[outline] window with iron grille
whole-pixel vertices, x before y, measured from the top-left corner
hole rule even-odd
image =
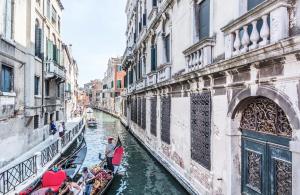
[[[146,130],[146,98],[143,98],[142,101],[142,105],[141,109],[142,111],[141,116],[142,114],[141,119],[142,120],[141,125],[142,129]]]
[[[168,144],[170,144],[170,122],[171,116],[170,118],[171,112],[171,97],[169,96],[165,96],[161,98],[161,137],[162,141]]]
[[[142,115],[141,106],[141,98],[138,98],[137,101],[137,123],[141,128],[141,117],[142,119],[141,115],[142,117],[141,113]]]
[[[34,118],[34,129],[37,129],[39,126],[39,115],[35,115]]]
[[[202,92],[204,93],[191,94],[190,100],[191,116],[191,158],[197,162],[204,167],[210,170],[211,166],[211,92]]]
[[[13,90],[13,68],[10,67],[5,65],[2,65],[1,74],[1,91],[4,92],[12,92]]]
[[[152,97],[150,100],[151,112],[151,117],[150,115],[151,123],[150,130],[152,135],[157,136],[157,127],[156,129],[157,125],[157,99],[156,97]]]

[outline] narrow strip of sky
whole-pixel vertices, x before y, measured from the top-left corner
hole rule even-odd
[[[79,69],[79,85],[81,86],[92,79],[102,79],[107,66],[108,58],[123,55],[125,48],[125,35],[126,19],[125,10],[126,0],[61,0],[65,8],[62,18],[62,32],[63,40],[68,44],[72,44],[72,53],[78,63]]]

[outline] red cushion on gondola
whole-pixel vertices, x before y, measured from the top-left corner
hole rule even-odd
[[[116,148],[114,154],[112,162],[113,165],[120,165],[121,163],[124,151],[124,149],[121,145],[120,147]]]
[[[50,187],[56,189],[58,185],[58,189],[60,187],[62,183],[66,180],[67,176],[65,172],[66,171],[61,170],[57,172],[49,171],[48,171],[43,175],[42,180],[42,187]]]

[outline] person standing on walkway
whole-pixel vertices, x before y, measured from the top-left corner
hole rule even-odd
[[[113,142],[113,138],[111,137],[108,138],[108,143],[106,147],[105,154],[107,162],[107,165],[108,169],[112,171],[113,173],[114,169],[112,162],[113,157],[114,153],[115,145]]]
[[[64,130],[63,125],[59,125],[58,130],[60,138],[61,137],[65,136],[64,135]]]
[[[53,136],[56,132],[58,130],[56,128],[56,126],[53,119],[50,124],[50,132]]]

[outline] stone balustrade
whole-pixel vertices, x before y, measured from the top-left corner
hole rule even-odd
[[[140,90],[146,87],[146,79],[144,78],[140,80],[136,83],[136,90]]]
[[[65,68],[61,66],[54,61],[52,60],[48,60],[50,61],[46,61],[45,64],[46,77],[48,78],[57,77],[62,78],[60,79],[65,80],[66,76]]]
[[[151,86],[157,83],[157,73],[155,72],[148,74],[147,79],[147,86]]]
[[[163,67],[159,70],[157,76],[158,74],[157,82],[159,83],[170,79],[171,77],[171,65],[167,65]]]
[[[132,93],[136,88],[136,86],[134,82],[133,84],[129,85],[128,89],[128,93]]]
[[[274,43],[284,38],[288,37],[289,26],[289,20],[287,8],[289,6],[286,0],[270,0],[264,2],[256,7],[255,9],[251,10],[247,13],[229,24],[222,29],[225,35],[225,58],[228,59],[234,56],[246,53],[246,52],[260,48],[272,43]]]
[[[212,63],[212,47],[213,47],[215,43],[214,39],[208,38],[207,38],[193,45],[184,51],[183,54],[185,55],[186,63],[186,72],[189,72],[203,68]]]

